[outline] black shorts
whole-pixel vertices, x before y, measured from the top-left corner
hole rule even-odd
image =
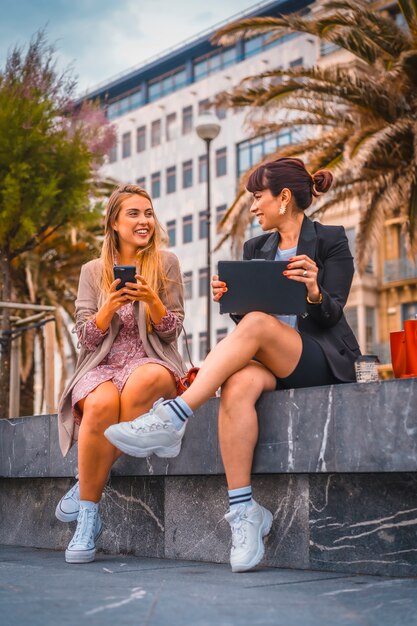
[[[282,378],[277,378],[276,390],[316,386],[335,384],[340,382],[333,374],[321,346],[310,336],[304,333],[300,333],[303,345],[300,359],[294,371],[288,377]]]

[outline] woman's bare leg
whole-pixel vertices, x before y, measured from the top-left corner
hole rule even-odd
[[[136,368],[128,379],[123,389],[120,399],[120,411],[119,422],[130,421],[146,412],[152,407],[153,403],[161,397],[168,399],[176,396],[176,386],[172,374],[164,367],[158,364],[150,363]],[[123,454],[120,450],[115,449],[114,461]]]
[[[214,347],[203,363],[200,371],[191,387],[185,391],[182,397],[192,410],[196,409],[212,396],[221,385],[233,374],[246,366],[255,357],[279,378],[285,378],[293,372],[300,358],[302,350],[302,341],[298,332],[286,324],[267,314],[255,312],[247,314],[237,326],[232,333]]]
[[[119,392],[112,382],[108,381],[101,384],[84,399],[78,403],[83,415],[79,432],[78,445],[78,465],[80,488],[80,499],[99,503],[111,467],[114,460],[115,448],[104,436],[104,431],[108,426],[118,423],[120,407]]]
[[[253,362],[231,376],[222,387],[219,415],[219,439],[223,463],[229,490],[248,486],[251,482],[251,473],[254,451],[258,438],[258,418],[255,408],[255,404],[262,392],[275,390],[276,384],[275,376],[259,363]]]

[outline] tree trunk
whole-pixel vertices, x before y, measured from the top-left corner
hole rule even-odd
[[[20,385],[20,416],[30,416],[34,414],[34,374],[35,370],[34,363],[34,357],[32,354],[31,361],[31,365],[30,370],[27,377],[25,381],[21,380]]]
[[[0,314],[2,314],[0,332],[0,418],[8,418],[9,402],[10,366],[10,352],[11,344],[9,335],[11,326],[10,321],[11,309],[1,309]],[[1,296],[1,300],[5,302],[9,302],[11,298],[11,262],[6,253],[2,254],[0,259],[2,280]]]

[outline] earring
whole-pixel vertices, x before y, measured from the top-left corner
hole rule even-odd
[[[286,205],[282,204],[281,205],[279,211],[279,215],[283,215],[285,214],[287,209]]]

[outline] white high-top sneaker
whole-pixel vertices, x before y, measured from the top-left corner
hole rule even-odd
[[[83,500],[80,504],[80,510],[78,518],[77,527],[74,535],[69,544],[65,554],[65,560],[69,563],[86,563],[94,561],[96,549],[95,543],[101,534],[102,530],[102,522],[99,513],[99,504],[92,502],[84,503]]]
[[[250,506],[241,505],[233,509],[225,515],[225,518],[231,526],[232,536],[232,544],[230,561],[233,572],[242,572],[250,570],[260,563],[264,555],[265,548],[264,547],[263,539],[271,530],[273,519],[272,513],[253,500]]]
[[[80,506],[80,500],[79,481],[77,481],[74,486],[61,498],[56,507],[55,515],[60,521],[65,522],[69,522],[74,521],[78,519],[79,510]],[[76,477],[78,480],[78,475]]]

